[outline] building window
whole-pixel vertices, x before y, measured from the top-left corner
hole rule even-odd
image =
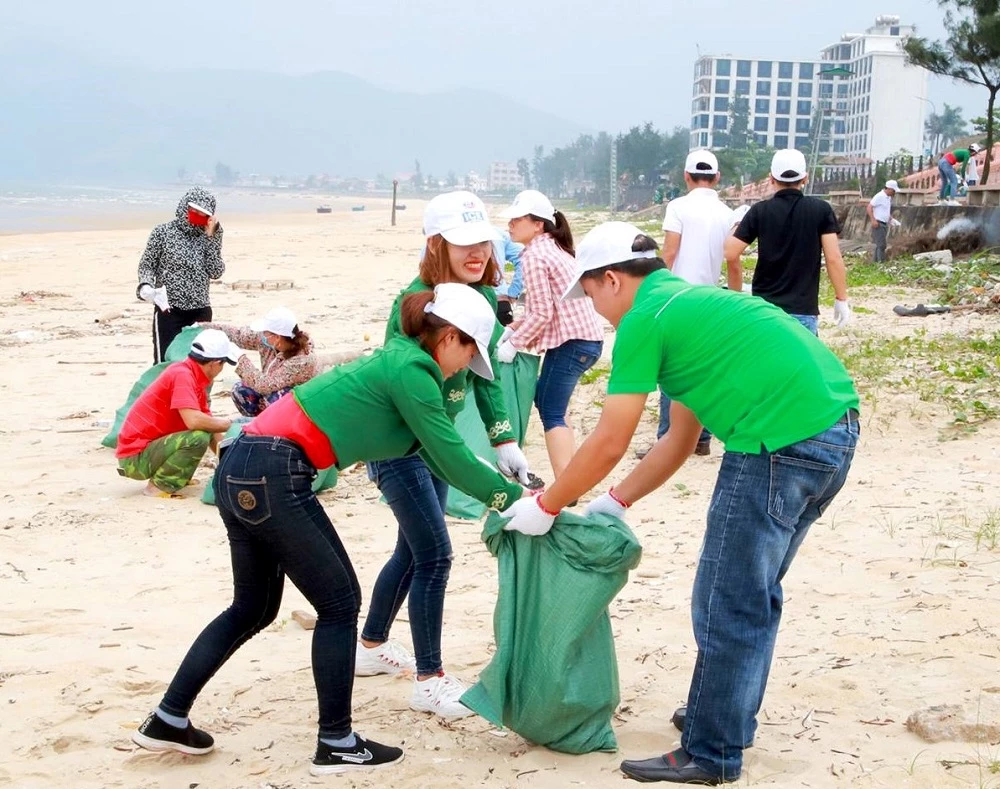
[[[702,129],[707,129],[709,126],[709,115],[703,114],[698,116],[698,121],[697,128]]]
[[[792,94],[792,82],[777,82],[777,96],[782,97],[790,97]]]
[[[692,133],[689,137],[689,148],[693,149],[698,146],[699,135],[696,133]]]
[[[717,79],[715,82],[715,93],[720,94],[728,94],[730,89],[730,81],[727,79]]]
[[[726,97],[716,97],[714,100],[714,110],[717,112],[728,112],[729,106],[729,99]]]
[[[767,80],[759,80],[757,83],[756,94],[759,96],[769,96],[771,92],[771,82]]]
[[[800,82],[798,86],[798,96],[801,98],[810,98],[813,94],[813,87],[812,83],[806,82]]]
[[[898,26],[891,26],[890,29],[890,36],[899,36],[900,34],[900,27]]]
[[[758,78],[770,78],[772,74],[772,61],[758,61],[757,70],[757,74]]]
[[[819,143],[819,149],[820,153],[828,153],[830,149],[830,141],[826,139],[822,139]]]
[[[760,114],[769,114],[770,110],[770,99],[755,99],[755,113]]]
[[[768,146],[768,139],[766,134],[754,134],[754,140],[757,145],[764,147]]]
[[[810,118],[797,118],[796,121],[795,128],[797,133],[808,133],[810,130]]]
[[[769,118],[767,117],[756,117],[754,120],[754,125],[753,130],[756,132],[768,132]]]
[[[775,123],[775,131],[780,132],[787,133],[789,130],[789,118],[776,118]]]
[[[837,96],[841,98],[846,98],[849,94],[849,86],[847,82],[842,82],[837,85]]]
[[[791,102],[788,100],[778,100],[776,103],[776,115],[789,115]]]
[[[799,78],[802,80],[812,80],[814,75],[814,64],[810,63],[799,63]]]
[[[747,60],[737,60],[737,77],[751,77],[751,61]]]
[[[797,115],[811,115],[812,107],[811,101],[797,101]]]
[[[846,124],[844,120],[834,120],[834,133],[838,135],[846,134]]]
[[[699,145],[702,147],[708,147],[708,136],[707,132],[702,132],[700,136],[700,140]]]
[[[778,149],[783,149],[788,147],[788,137],[785,135],[776,135],[774,139],[774,147]]]
[[[738,79],[735,83],[735,93],[738,95],[748,95],[750,92],[750,81],[746,79]]]
[[[793,63],[789,62],[779,62],[779,73],[778,75],[780,79],[792,79],[794,72],[793,67]]]
[[[713,116],[713,130],[720,130],[725,131],[728,126],[728,116],[724,114],[717,114]]]
[[[716,61],[716,75],[726,77],[730,76],[731,62],[729,59],[720,59]]]
[[[819,93],[820,97],[825,98],[832,98],[833,94],[833,85],[828,83],[820,83],[819,89],[820,87]]]
[[[833,145],[833,149],[835,153],[845,153],[845,140],[834,140]]]
[[[795,138],[795,147],[800,150],[808,148],[810,143],[808,136],[799,136]]]

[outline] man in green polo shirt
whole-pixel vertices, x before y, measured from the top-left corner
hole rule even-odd
[[[603,512],[622,518],[631,504],[663,485],[691,455],[703,423],[726,447],[708,514],[707,527],[692,595],[692,616],[698,654],[686,709],[675,712],[674,723],[683,729],[681,748],[653,759],[622,762],[623,773],[638,780],[712,785],[736,780],[740,776],[743,749],[752,741],[771,661],[782,605],[781,581],[808,530],[844,485],[859,435],[858,398],[849,375],[836,357],[783,310],[750,295],[687,283],[666,270],[655,242],[632,225],[611,221],[592,230],[577,248],[578,277],[564,298],[590,296],[598,312],[617,328],[608,392],[599,423],[554,485],[538,497],[521,499],[503,514],[513,516],[507,526],[531,534],[545,533],[560,509],[602,481],[623,457],[643,413],[647,395],[659,388],[672,400],[670,429],[623,481],[588,505],[587,513]]]

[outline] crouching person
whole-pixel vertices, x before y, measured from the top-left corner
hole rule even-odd
[[[208,386],[221,372],[226,363],[235,364],[238,351],[222,331],[207,329],[197,334],[187,358],[168,367],[142,394],[131,407],[120,431],[116,451],[119,475],[132,479],[149,481],[143,493],[150,496],[169,497],[190,483],[192,477],[207,449],[216,447],[218,436],[230,427],[231,420],[212,416],[208,403]]]

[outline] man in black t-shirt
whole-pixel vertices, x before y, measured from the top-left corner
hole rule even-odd
[[[834,320],[839,327],[851,320],[851,309],[847,299],[846,273],[838,241],[839,225],[831,206],[823,200],[803,195],[802,188],[808,178],[805,156],[794,148],[776,151],[771,163],[771,180],[777,191],[772,198],[753,205],[725,245],[725,256],[729,266],[738,266],[743,252],[751,242],[758,240],[758,259],[752,282],[752,293],[779,307],[797,319],[813,333],[817,335],[819,278],[822,259],[825,255],[827,272],[835,293]]]

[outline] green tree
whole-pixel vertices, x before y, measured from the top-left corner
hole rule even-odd
[[[525,189],[530,188],[531,184],[531,176],[530,167],[527,158],[519,158],[516,164],[520,176],[521,176],[523,183]]]
[[[215,166],[215,176],[213,180],[213,185],[226,186],[234,184],[238,177],[238,173],[228,166],[220,161]]]
[[[537,185],[539,182],[539,168],[544,158],[544,147],[540,145],[534,146],[532,165],[532,181]]]
[[[731,100],[727,131],[714,135],[716,147],[737,150],[745,150],[753,138],[750,132],[750,106],[749,99],[742,95],[738,95]]]
[[[933,152],[941,151],[957,138],[962,136],[966,133],[967,127],[965,120],[961,117],[961,108],[952,106],[945,103],[941,113],[932,112],[925,121],[925,136]]]
[[[425,182],[422,174],[419,160],[415,160],[415,164],[414,171],[409,180],[411,184],[417,192],[422,192],[424,189]]]
[[[974,133],[981,134],[985,134],[987,130],[987,123],[985,115],[980,117],[972,118],[970,122]],[[995,109],[993,115],[994,128],[1000,127],[1000,109]]]
[[[1000,0],[938,0],[939,6],[945,8],[944,25],[946,36],[945,41],[934,41],[919,37],[911,37],[903,44],[908,61],[932,72],[959,81],[983,86],[989,93],[986,115],[986,148],[992,150],[995,128],[994,110],[997,94],[1000,90]],[[986,183],[990,174],[991,157],[987,155],[981,182]]]
[[[446,186],[449,188],[455,188],[458,184],[458,179],[456,174],[453,170],[449,170],[446,177]]]

